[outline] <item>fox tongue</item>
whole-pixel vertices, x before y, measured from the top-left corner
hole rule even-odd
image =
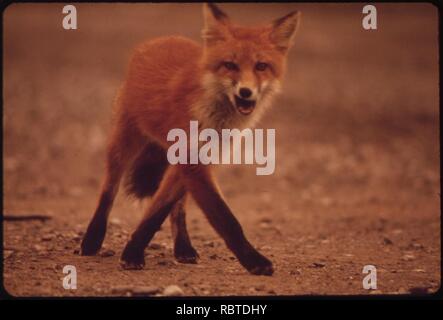
[[[235,95],[235,100],[236,106],[238,110],[241,114],[246,115],[250,114],[254,110],[255,104],[255,102],[256,101],[243,99],[236,96]]]
[[[254,107],[253,106],[249,107],[237,106],[237,108],[240,112],[241,113],[245,115],[252,113],[252,112],[254,109]]]

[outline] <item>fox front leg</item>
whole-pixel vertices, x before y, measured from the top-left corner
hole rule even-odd
[[[210,167],[201,165],[189,165],[182,168],[182,175],[186,190],[190,192],[195,200],[206,216],[212,226],[223,239],[228,247],[234,254],[242,265],[251,273],[257,275],[273,275],[273,267],[271,262],[254,248],[245,237],[241,226],[223,199],[216,186],[215,182],[211,176]]]

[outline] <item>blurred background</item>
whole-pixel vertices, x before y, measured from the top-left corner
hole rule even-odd
[[[434,291],[439,285],[440,243],[440,209],[438,55],[438,11],[431,4],[377,4],[378,30],[362,29],[362,4],[226,4],[219,5],[236,22],[249,25],[266,23],[296,9],[303,13],[295,46],[290,53],[283,93],[259,126],[276,129],[276,172],[270,176],[255,176],[255,166],[232,166],[220,169],[220,184],[228,201],[253,242],[275,261],[278,271],[264,290],[251,289],[249,283],[253,281],[247,274],[207,291],[211,294],[252,294],[361,293],[361,266],[370,262],[381,266],[385,282],[379,282],[383,292],[410,292],[416,287]],[[80,234],[93,212],[104,168],[104,150],[110,126],[112,100],[124,76],[131,50],[141,41],[158,36],[178,34],[198,40],[202,25],[201,4],[76,4],[78,30],[62,29],[62,4],[12,4],[4,11],[3,58],[3,163],[4,212],[42,212],[54,215],[50,234],[77,228]],[[43,226],[5,224],[5,244],[21,248],[22,256],[10,258],[5,266],[6,284],[18,295],[67,294],[42,273],[41,286],[28,285],[17,273],[34,253],[27,243],[39,240]],[[195,244],[206,256],[204,242],[218,238],[192,203],[189,215],[191,239],[195,235]],[[139,205],[131,206],[120,197],[113,213],[130,232],[143,214]],[[63,242],[55,242],[45,257],[32,262],[37,265],[63,261],[72,252],[64,249]],[[219,268],[225,271],[224,260],[209,259],[209,286],[216,282]],[[187,273],[191,288],[184,291],[190,294],[204,294],[199,276]],[[89,288],[75,294],[110,294],[109,287],[104,283],[100,290]],[[109,272],[122,281],[117,266],[118,251]],[[170,241],[168,228],[157,237]],[[170,269],[149,271],[171,276]],[[116,241],[117,251],[124,245],[124,240]],[[175,267],[174,277],[180,277],[181,268]],[[230,255],[223,246],[218,255]],[[91,269],[91,279],[98,279]],[[131,274],[131,281],[141,281]],[[332,285],[323,279],[335,281]]]

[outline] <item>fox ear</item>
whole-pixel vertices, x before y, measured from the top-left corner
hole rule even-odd
[[[279,50],[286,51],[292,46],[294,39],[295,34],[298,27],[301,15],[300,11],[294,11],[272,22],[270,35],[271,41],[273,41]]]
[[[225,40],[228,32],[227,27],[229,23],[229,19],[227,15],[213,3],[206,3],[203,5],[204,27],[202,33],[202,37],[208,45],[209,44],[221,40]]]

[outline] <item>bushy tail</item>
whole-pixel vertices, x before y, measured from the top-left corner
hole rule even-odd
[[[150,143],[138,154],[127,173],[125,181],[125,188],[128,195],[132,195],[139,199],[153,195],[158,188],[168,164],[167,160],[166,153],[158,144]]]

